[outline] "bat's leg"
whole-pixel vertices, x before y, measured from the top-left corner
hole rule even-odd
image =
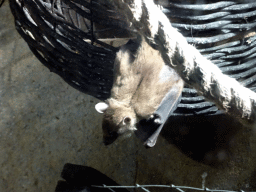
[[[154,123],[158,124],[158,127],[152,135],[148,138],[144,144],[147,147],[152,147],[154,146],[161,131],[164,125],[164,124],[168,118],[169,115],[176,109],[179,102],[180,102],[181,94],[183,87],[183,82],[180,81],[180,83],[175,84],[169,91],[164,98],[155,113],[155,117],[156,116],[160,117],[154,120]]]

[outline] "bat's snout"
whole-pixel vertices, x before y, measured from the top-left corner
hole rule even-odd
[[[113,143],[118,137],[118,133],[114,132],[106,136],[103,136],[103,141],[104,145],[109,145]]]

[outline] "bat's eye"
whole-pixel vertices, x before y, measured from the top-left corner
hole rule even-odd
[[[129,117],[125,117],[123,121],[124,124],[129,124],[131,122],[131,118]]]

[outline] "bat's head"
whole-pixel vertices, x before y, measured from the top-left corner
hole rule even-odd
[[[128,104],[119,102],[111,99],[110,99],[105,102],[101,102],[97,104],[96,103],[95,109],[100,113],[104,113],[102,125],[103,133],[103,140],[105,145],[108,145],[114,142],[118,137],[119,136],[130,136],[132,132],[134,132],[136,129],[135,125],[137,121],[135,112]]]

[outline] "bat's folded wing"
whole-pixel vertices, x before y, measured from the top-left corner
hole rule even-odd
[[[181,87],[183,87],[183,83],[180,82],[172,86],[172,87],[162,100],[158,108],[153,115],[154,115],[154,117],[149,119],[148,120],[144,119],[139,122],[137,126],[138,129],[135,133],[136,136],[143,141],[145,146],[148,147],[153,147],[156,143],[158,137],[164,125],[168,118],[173,112],[177,107],[180,101],[181,97],[182,90]]]

